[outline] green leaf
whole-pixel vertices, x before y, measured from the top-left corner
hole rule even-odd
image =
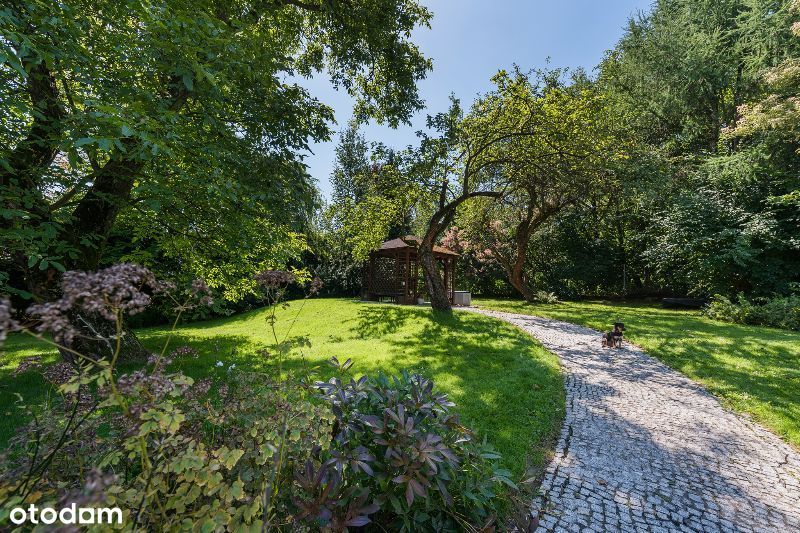
[[[80,162],[80,158],[76,150],[74,148],[68,150],[68,159],[69,163],[72,168],[76,168],[79,164]]]
[[[80,147],[86,145],[92,144],[96,142],[96,138],[87,137],[83,137],[85,138],[79,138],[74,144],[75,147]]]
[[[22,298],[26,300],[30,300],[33,296],[33,294],[27,291],[22,290],[13,288],[14,287],[6,287],[6,289],[10,293],[15,294]]]
[[[183,83],[189,91],[193,91],[193,81],[192,77],[190,73],[187,73],[182,76]]]
[[[244,495],[244,486],[241,480],[237,480],[232,484],[230,489],[230,493],[233,498],[237,500],[241,499]]]
[[[216,453],[219,459],[224,465],[230,471],[236,464],[240,458],[244,455],[244,451],[240,449],[234,449],[230,450],[226,447],[224,447],[219,450]]]

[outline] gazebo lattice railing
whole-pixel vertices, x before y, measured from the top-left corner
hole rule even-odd
[[[386,300],[401,304],[415,304],[421,292],[420,288],[425,284],[420,279],[420,269],[418,257],[418,248],[421,238],[413,236],[407,236],[387,241],[370,254],[362,286],[362,295],[364,299],[381,301]],[[451,303],[454,299],[454,278],[455,260],[459,254],[443,247],[434,246],[433,254],[442,269],[443,277]]]

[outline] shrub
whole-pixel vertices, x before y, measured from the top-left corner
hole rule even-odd
[[[537,290],[534,295],[534,303],[554,304],[559,302],[558,296],[555,293],[542,290]]]
[[[277,528],[303,526],[341,530],[375,521],[394,530],[456,530],[492,522],[498,511],[498,488],[501,483],[512,485],[507,472],[497,467],[498,455],[448,412],[453,404],[433,389],[433,383],[417,375],[365,377],[344,383],[337,379],[320,385],[324,402],[315,402],[313,390],[294,384],[280,385],[261,374],[221,370],[220,377],[195,382],[182,374],[140,370],[116,378],[121,400],[114,400],[108,389],[78,390],[96,378],[77,371],[60,389],[63,396],[14,437],[1,458],[0,520],[22,502],[57,508],[75,501],[96,506],[120,507],[127,525],[150,529],[176,529],[189,524],[210,530],[261,528],[267,519]]]
[[[261,527],[266,491],[291,479],[291,468],[311,458],[314,448],[327,442],[333,418],[330,410],[307,401],[303,392],[291,387],[281,389],[263,375],[231,372],[230,378],[194,382],[184,375],[141,370],[117,377],[118,399],[101,387],[76,397],[81,384],[91,378],[96,386],[100,377],[77,373],[61,389],[63,400],[42,412],[12,440],[2,459],[2,477],[0,483],[1,519],[22,502],[58,508],[77,500],[81,506],[120,507],[126,527],[171,530],[190,524],[206,530]],[[272,501],[270,519],[291,516],[291,501]],[[281,445],[282,421],[292,420],[281,452],[283,463],[275,478],[271,478]]]
[[[452,531],[492,525],[499,510],[501,485],[513,486],[507,472],[498,467],[499,456],[458,421],[446,396],[436,392],[430,380],[406,373],[391,379],[383,375],[344,380],[353,363],[330,360],[340,376],[311,386],[313,372],[306,368],[301,379],[284,375],[282,364],[288,343],[275,336],[277,367],[274,374],[244,372],[218,362],[210,376],[199,381],[169,370],[174,358],[194,358],[199,354],[183,346],[166,355],[169,339],[159,355],[151,355],[145,367],[122,375],[116,367],[120,347],[115,337],[103,339],[118,349],[107,358],[88,358],[76,353],[45,376],[56,386],[58,397],[30,411],[32,421],[18,432],[0,456],[0,521],[8,520],[12,508],[34,504],[40,507],[120,507],[125,529],[227,531],[274,529],[340,531],[374,522],[394,530],[425,530]],[[82,279],[81,305],[92,304],[121,331],[122,311],[144,309],[147,300],[140,285],[110,269]],[[272,309],[266,324],[274,330],[276,309],[288,285],[298,281],[297,274],[270,270],[257,276]],[[69,304],[44,308],[37,331],[75,335],[66,320]],[[8,329],[34,334],[12,319],[9,302],[0,300],[0,341]],[[99,297],[101,288],[113,286],[120,300]],[[27,371],[42,367],[39,359],[26,360]],[[194,290],[189,297],[203,299],[205,292]],[[311,290],[319,289],[319,281],[312,281]],[[136,305],[122,300],[127,293]],[[177,302],[185,310],[189,301]]]
[[[714,319],[744,324],[761,325],[796,330],[800,330],[800,295],[796,294],[780,297],[764,298],[748,300],[741,292],[734,301],[722,295],[715,295],[703,312],[708,316]]]
[[[458,416],[448,411],[454,405],[445,395],[436,393],[430,379],[405,373],[391,379],[381,374],[375,378],[363,377],[357,381],[342,382],[338,377],[317,385],[336,416],[330,461],[339,474],[345,473],[349,484],[367,489],[375,495],[376,515],[382,525],[396,531],[434,530],[441,531],[468,529],[467,525],[484,525],[492,523],[498,511],[497,491],[501,483],[514,487],[509,478],[510,473],[496,465],[499,457],[489,445],[476,441],[473,433],[459,422]]]

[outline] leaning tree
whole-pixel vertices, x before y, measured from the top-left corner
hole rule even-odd
[[[517,145],[535,132],[535,115],[530,105],[529,90],[525,76],[517,71],[513,76],[501,71],[492,79],[497,88],[476,100],[468,114],[464,115],[458,101],[454,99],[449,110],[428,119],[428,126],[436,135],[423,134],[413,170],[413,176],[421,191],[418,212],[426,221],[419,248],[419,259],[433,308],[439,310],[449,310],[451,306],[444,283],[433,255],[433,246],[452,223],[460,208],[468,201],[478,198],[502,198],[510,186],[509,176],[500,170],[515,166],[510,147]]]
[[[354,4],[328,0],[221,1],[211,0],[63,0],[55,2],[9,0],[0,11],[0,236],[0,291],[41,301],[56,297],[59,273],[66,269],[94,270],[108,258],[108,238],[115,232],[127,241],[126,256],[147,258],[150,247],[172,257],[177,268],[188,266],[224,285],[226,271],[254,270],[297,247],[297,235],[312,209],[317,195],[300,156],[310,142],[328,138],[332,110],[312,96],[295,80],[323,73],[356,98],[356,114],[396,125],[422,106],[415,85],[431,66],[410,39],[411,29],[429,22],[430,13],[413,0],[366,0]]]
[[[519,83],[525,86],[526,103],[532,132],[500,147],[501,161],[497,171],[506,187],[505,193],[496,200],[476,203],[465,218],[471,239],[480,243],[503,268],[511,285],[529,302],[535,299],[527,260],[531,238],[539,228],[566,208],[584,202],[602,202],[615,195],[613,165],[623,154],[623,144],[609,126],[613,121],[604,105],[603,97],[579,71],[570,85],[563,83],[564,71],[554,70],[527,76],[519,75]]]

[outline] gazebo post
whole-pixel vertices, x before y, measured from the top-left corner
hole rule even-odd
[[[374,286],[373,282],[374,274],[374,270],[375,254],[370,252],[369,264],[368,269],[368,298],[372,300],[372,296],[374,293]]]
[[[419,297],[418,284],[418,271],[419,259],[417,255],[413,264],[413,284],[412,303],[416,303]]]
[[[444,283],[445,289],[448,293],[448,299],[449,297],[449,286],[450,288],[449,281],[449,259],[445,258],[442,261],[443,265],[444,275]]]
[[[404,299],[403,304],[407,304],[409,301],[409,285],[410,277],[409,273],[410,267],[410,249],[406,247],[405,254],[404,282]]]
[[[400,253],[395,251],[394,256],[394,280],[392,283],[392,292],[397,295],[397,284],[399,283],[400,273]],[[395,296],[391,297],[392,298],[398,298]]]

